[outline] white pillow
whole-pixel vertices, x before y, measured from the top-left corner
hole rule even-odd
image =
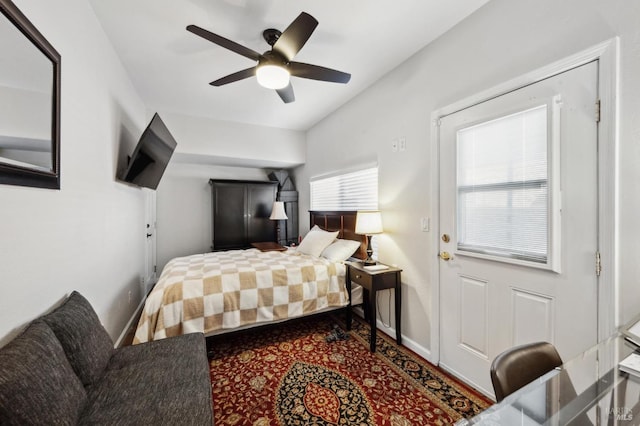
[[[321,254],[321,256],[331,261],[336,262],[341,262],[346,260],[353,255],[360,246],[361,242],[352,240],[339,239],[329,245]]]
[[[340,231],[331,232],[325,231],[316,225],[309,232],[303,239],[297,249],[297,252],[307,254],[312,256],[319,257],[325,248],[331,244],[336,238],[339,232]]]

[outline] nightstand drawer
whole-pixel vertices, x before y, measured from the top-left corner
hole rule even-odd
[[[366,289],[371,289],[372,285],[372,275],[364,273],[354,269],[352,269],[350,275],[351,281],[361,285]]]

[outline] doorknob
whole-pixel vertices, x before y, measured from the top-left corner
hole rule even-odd
[[[454,257],[450,255],[451,254],[445,251],[443,251],[438,254],[438,256],[443,260],[448,261]]]

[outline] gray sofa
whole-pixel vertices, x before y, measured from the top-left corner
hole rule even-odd
[[[205,340],[203,334],[192,334],[116,349],[89,302],[77,292],[73,292],[62,305],[50,313],[35,320],[18,336],[0,350],[0,424],[5,425],[67,425],[80,424],[103,425],[213,425],[213,418],[210,381]]]

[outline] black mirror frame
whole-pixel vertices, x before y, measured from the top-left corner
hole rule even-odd
[[[47,172],[8,164],[0,162],[0,184],[5,184],[54,189],[60,189],[60,108],[61,56],[11,0],[0,0],[0,11],[12,23],[52,62],[53,70],[51,138],[52,170]]]

